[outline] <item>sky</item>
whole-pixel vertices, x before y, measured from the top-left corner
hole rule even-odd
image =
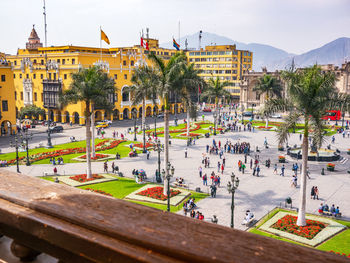
[[[150,31],[150,37],[159,39],[159,43],[170,42],[173,36],[178,36],[178,24],[180,20],[181,36],[191,35],[201,30],[228,37],[234,40],[245,43],[258,43],[270,45],[295,54],[300,54],[321,46],[340,37],[350,37],[350,0],[178,0],[174,1],[164,0],[46,0],[48,46],[57,45],[71,45],[100,47],[99,32],[100,25],[109,38],[112,47],[129,46],[139,43],[140,31],[148,27]],[[1,12],[0,21],[0,52],[15,54],[18,48],[24,48],[34,23],[39,36],[44,44],[44,33],[43,0],[0,0],[0,8]]]

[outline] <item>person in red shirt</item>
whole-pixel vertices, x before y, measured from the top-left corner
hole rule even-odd
[[[225,165],[221,164],[221,171],[223,175],[224,170],[224,166]]]

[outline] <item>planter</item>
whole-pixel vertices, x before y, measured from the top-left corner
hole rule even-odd
[[[348,151],[347,154],[350,155],[350,151]]]
[[[327,171],[334,171],[335,169],[335,167],[327,167]]]
[[[278,151],[284,151],[284,147],[278,147]]]
[[[279,159],[279,163],[285,163],[285,159]]]

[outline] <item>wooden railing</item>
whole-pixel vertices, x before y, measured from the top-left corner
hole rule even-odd
[[[0,169],[0,233],[14,239],[15,243],[50,255],[61,260],[60,262],[238,262],[273,262],[347,262],[346,258],[328,253],[248,233],[166,212],[82,190],[32,177],[11,173]]]

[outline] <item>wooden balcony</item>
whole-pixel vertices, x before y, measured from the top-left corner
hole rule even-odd
[[[248,233],[166,212],[124,201],[36,178],[0,170],[0,233],[12,239],[17,243],[52,256],[63,262],[233,262],[237,263],[260,262],[268,263],[281,262],[348,262],[346,258],[328,253]]]

